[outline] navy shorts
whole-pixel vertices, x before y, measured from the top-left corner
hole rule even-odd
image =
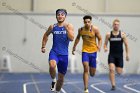
[[[60,73],[65,75],[67,71],[68,63],[68,55],[57,55],[52,49],[49,54],[49,63],[51,59],[52,60],[55,60],[57,65],[58,71]]]
[[[92,53],[82,52],[82,62],[89,62],[89,66],[95,68],[96,68],[96,64],[97,52]]]
[[[113,63],[114,63],[116,67],[120,67],[123,68],[123,54],[118,55],[110,54],[108,56],[108,64]]]

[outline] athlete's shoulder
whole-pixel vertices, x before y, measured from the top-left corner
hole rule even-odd
[[[74,27],[73,24],[69,23],[67,25],[68,29],[72,29],[70,30],[74,31]]]
[[[99,29],[96,25],[92,25],[92,27],[94,30],[98,30]]]
[[[121,35],[122,37],[126,37],[126,33],[121,31]]]
[[[83,30],[84,28],[85,27],[82,27],[78,28],[78,30],[79,32]]]
[[[122,35],[125,35],[126,33],[122,31],[120,31]]]
[[[78,27],[78,35],[81,35],[83,28],[84,27],[80,27],[79,29]]]
[[[105,33],[107,34],[105,35],[110,35],[111,33],[111,31],[109,31]]]
[[[99,28],[97,26],[93,25],[92,26],[92,31],[96,32],[94,33],[99,33]]]
[[[52,34],[53,26],[54,25],[50,25],[45,33],[46,35],[50,35],[51,32]]]
[[[50,25],[48,29],[48,30],[52,30],[54,26],[55,25]]]
[[[68,22],[68,27],[73,27],[73,24],[69,23]]]
[[[107,33],[106,31],[106,37],[110,38],[111,32],[112,31],[108,31]]]

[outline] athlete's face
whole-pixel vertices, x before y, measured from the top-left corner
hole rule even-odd
[[[58,22],[59,23],[65,22],[64,21],[66,17],[65,13],[58,13],[56,16],[56,18]]]
[[[90,28],[91,24],[91,20],[89,19],[85,19],[84,22],[85,27]]]
[[[114,31],[118,31],[119,29],[120,23],[118,22],[114,22],[113,25],[113,29]]]

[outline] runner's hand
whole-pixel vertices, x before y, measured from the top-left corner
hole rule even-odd
[[[41,48],[41,52],[44,53],[45,53],[46,49],[47,48]]]
[[[108,48],[104,48],[104,52],[107,52],[108,50]]]
[[[129,61],[129,56],[126,56],[126,61]]]
[[[100,46],[97,46],[99,53],[101,49],[101,47]]]
[[[64,23],[64,28],[65,26],[66,31],[68,31],[68,27],[69,23]]]
[[[74,51],[75,53],[75,48],[73,48],[72,53],[74,56],[75,54]]]

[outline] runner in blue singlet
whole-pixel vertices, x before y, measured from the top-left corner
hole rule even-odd
[[[48,39],[48,37],[52,32],[53,36],[53,45],[51,51],[50,49],[49,58],[49,71],[52,79],[51,90],[51,91],[55,91],[55,93],[59,93],[59,92],[61,89],[64,81],[64,77],[67,71],[68,61],[68,51],[69,41],[73,41],[74,37],[74,32],[73,25],[69,23],[66,23],[65,20],[67,13],[68,12],[64,9],[59,9],[56,11],[56,15],[57,23],[53,25],[50,25],[50,26],[46,32],[45,33],[43,37],[42,44],[42,48],[41,48],[43,53],[45,53],[45,49],[46,43]],[[57,64],[58,72],[58,79],[56,82],[56,66]]]

